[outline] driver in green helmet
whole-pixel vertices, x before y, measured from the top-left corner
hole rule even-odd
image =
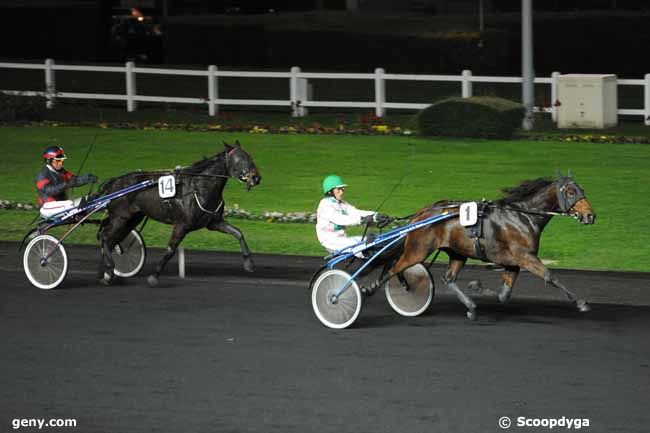
[[[325,177],[322,183],[322,190],[325,196],[320,202],[317,211],[317,218],[316,231],[319,242],[329,252],[334,252],[355,244],[361,242],[361,236],[346,236],[345,227],[362,224],[375,223],[382,223],[388,221],[391,217],[372,211],[358,209],[343,199],[346,185],[340,176],[333,174]]]

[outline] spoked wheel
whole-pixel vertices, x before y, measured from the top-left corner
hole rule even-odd
[[[347,273],[341,270],[335,269],[329,269],[322,272],[314,282],[312,290],[312,303],[315,314],[322,323],[329,328],[340,329],[346,328],[355,322],[360,312],[362,304],[362,299],[361,292],[358,285],[355,280],[350,281],[351,276]],[[347,289],[336,297],[336,293],[349,282]]]
[[[38,288],[47,290],[55,288],[60,285],[67,275],[68,267],[68,262],[67,255],[63,246],[56,238],[50,235],[38,235],[31,240],[25,249],[23,256],[23,264],[25,273],[31,283]]]
[[[113,260],[115,265],[114,270],[114,274],[120,277],[131,277],[137,274],[142,268],[145,262],[146,256],[146,250],[143,238],[137,230],[132,230],[124,239],[115,246],[111,254]]]
[[[385,291],[386,297],[391,307],[399,314],[403,316],[417,316],[421,314],[428,308],[432,301],[435,288],[433,280],[427,268],[422,264],[418,263],[406,269],[403,273],[404,285],[397,276],[390,279],[385,285]]]

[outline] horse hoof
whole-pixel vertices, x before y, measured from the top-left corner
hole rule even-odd
[[[498,299],[500,303],[504,303],[508,302],[511,296],[511,291],[509,290],[501,290],[498,295]]]
[[[477,315],[475,310],[468,310],[466,314],[468,319],[472,321],[474,321],[477,319]]]
[[[159,281],[159,280],[156,276],[152,274],[147,277],[147,282],[150,287],[155,287],[158,285]]]
[[[244,270],[251,273],[254,272],[255,268],[253,260],[247,257],[248,258],[244,258],[243,266]]]
[[[102,276],[99,280],[99,281],[102,285],[109,286],[110,286],[113,280],[113,275],[108,272],[104,272]]]
[[[578,300],[576,303],[576,305],[579,311],[582,312],[588,312],[592,309],[591,308],[587,302],[583,300]]]
[[[481,280],[473,280],[468,283],[467,290],[472,293],[475,294],[482,294],[484,290],[480,281]]]

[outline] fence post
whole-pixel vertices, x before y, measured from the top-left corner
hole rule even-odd
[[[181,278],[185,278],[185,256],[184,249],[181,245],[178,248],[178,267],[179,277]]]
[[[644,111],[645,109],[644,118],[644,122],[646,126],[650,126],[650,74],[645,74],[644,79],[645,77],[644,92]]]
[[[292,117],[300,117],[299,107],[300,101],[298,94],[298,75],[301,71],[300,67],[295,66],[290,69],[291,74],[290,81],[290,100],[292,113]]]
[[[215,65],[210,65],[208,68],[208,94],[209,102],[208,100],[209,110],[209,115],[213,117],[218,113],[218,105],[215,103],[218,98],[218,80],[216,76],[217,68]]]
[[[298,108],[298,117],[305,117],[308,113],[308,108],[303,105],[303,103],[309,100],[309,84],[307,79],[300,78],[298,81],[298,101],[300,101],[300,105]]]
[[[54,64],[54,60],[50,58],[45,60],[45,86],[46,104],[46,108],[50,109],[53,108],[55,101],[56,88],[55,77]]]
[[[557,107],[556,103],[558,102],[558,88],[560,72],[552,72],[551,76],[552,80],[551,85],[551,105],[552,109],[551,113],[553,122],[557,122]]]
[[[472,84],[471,80],[472,74],[471,70],[463,70],[462,73],[462,97],[464,98],[468,98],[472,97]]]
[[[126,62],[126,77],[127,107],[127,111],[131,112],[135,111],[137,106],[135,98],[136,92],[136,86],[135,67],[134,62],[128,61],[130,62]]]
[[[378,117],[383,117],[385,113],[384,105],[386,101],[385,81],[383,77],[385,70],[382,68],[376,68],[375,71],[374,83],[375,85],[375,115]]]

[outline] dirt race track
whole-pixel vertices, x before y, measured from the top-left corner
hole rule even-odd
[[[173,261],[159,287],[150,289],[141,275],[107,288],[96,283],[98,251],[90,247],[68,247],[71,271],[61,288],[45,292],[31,286],[23,273],[15,243],[0,243],[0,432],[40,430],[33,428],[13,429],[13,419],[76,419],[77,428],[42,428],[48,432],[246,432],[427,433],[503,431],[498,424],[500,417],[511,417],[510,431],[531,432],[568,431],[567,427],[517,426],[520,419],[540,424],[551,419],[579,420],[586,432],[650,432],[650,274],[558,271],[559,279],[592,302],[592,312],[579,314],[558,293],[525,273],[520,277],[510,304],[500,305],[491,297],[479,297],[479,318],[475,323],[466,320],[462,306],[444,290],[438,290],[432,309],[420,318],[403,318],[392,312],[382,293],[368,300],[355,327],[337,332],[323,327],[314,315],[306,285],[321,262],[318,258],[256,256],[257,273],[244,274],[237,254],[188,252],[187,279],[175,278]],[[499,273],[475,267],[461,273],[460,287],[479,276],[486,286],[496,287]],[[443,267],[434,264],[433,271],[438,286]]]

